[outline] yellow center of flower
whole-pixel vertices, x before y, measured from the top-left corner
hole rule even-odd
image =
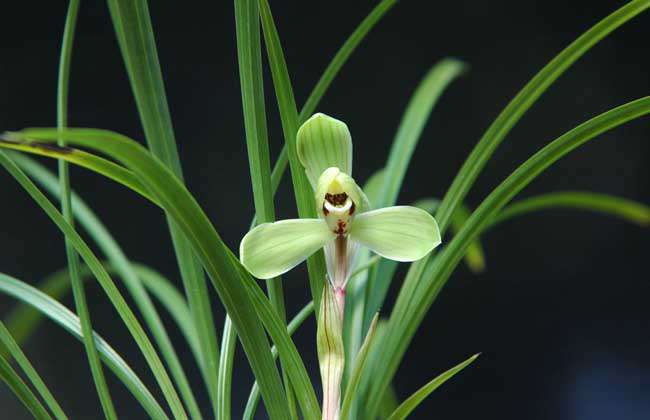
[[[350,225],[358,204],[355,199],[358,199],[358,194],[354,188],[358,188],[350,176],[340,171],[338,168],[332,167],[323,172],[319,180],[317,195],[316,196],[319,209],[329,228],[336,234],[340,236],[346,236],[349,231]]]

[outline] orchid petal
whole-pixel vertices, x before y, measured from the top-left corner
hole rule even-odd
[[[296,144],[298,156],[305,169],[306,174],[312,186],[316,190],[319,177],[327,168],[336,167],[346,174],[351,175],[352,167],[352,144],[350,132],[345,123],[321,113],[317,113],[307,120],[298,130]]]
[[[321,219],[291,219],[270,223],[261,224],[247,233],[242,240],[240,246],[240,261],[253,276],[262,279],[269,279],[285,273],[303,261],[315,252],[324,246],[336,236],[328,227],[325,221]]]
[[[380,209],[360,214],[353,221],[349,235],[352,239],[369,248],[376,253],[386,258],[398,261],[414,261],[423,257],[442,242],[436,220],[428,213],[421,209],[409,206],[395,206]]]

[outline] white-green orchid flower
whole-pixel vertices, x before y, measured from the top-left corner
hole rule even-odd
[[[245,235],[240,246],[240,258],[243,265],[257,278],[268,279],[285,273],[323,247],[325,254],[329,281],[336,291],[343,292],[351,273],[358,248],[363,245],[382,257],[398,261],[414,261],[423,257],[441,242],[438,226],[432,216],[424,210],[408,206],[396,206],[372,210],[366,196],[351,176],[352,170],[352,143],[350,133],[345,123],[320,113],[314,115],[300,127],[297,136],[297,153],[315,193],[318,218],[285,220],[259,225]]]

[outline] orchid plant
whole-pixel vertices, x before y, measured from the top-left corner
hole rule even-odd
[[[410,206],[395,206],[413,153],[433,108],[447,86],[467,71],[463,61],[443,58],[426,73],[406,108],[385,163],[361,188],[352,177],[352,140],[347,124],[322,114],[313,115],[323,95],[356,47],[397,1],[381,0],[337,52],[302,108],[297,107],[281,43],[268,0],[235,0],[234,7],[244,126],[255,212],[253,227],[242,239],[237,259],[195,197],[186,187],[146,0],[107,0],[145,136],[143,143],[108,130],[68,127],[67,96],[79,0],[70,0],[62,40],[57,95],[57,127],[32,129],[0,134],[0,164],[65,236],[66,266],[35,286],[6,273],[0,273],[0,292],[21,302],[0,324],[0,378],[35,419],[69,419],[55,392],[51,391],[21,348],[45,316],[82,342],[102,417],[113,420],[122,414],[105,377],[109,369],[143,410],[140,417],[161,420],[232,419],[234,352],[239,342],[254,377],[242,418],[253,420],[262,402],[269,419],[346,420],[404,419],[413,414],[432,392],[476,360],[476,354],[439,375],[402,400],[392,387],[394,377],[429,308],[463,259],[474,272],[484,268],[481,236],[505,220],[547,208],[568,208],[602,212],[646,227],[650,225],[650,207],[627,199],[583,191],[549,193],[510,203],[521,190],[562,157],[603,133],[650,113],[650,96],[642,97],[595,116],[556,138],[519,165],[473,210],[463,201],[490,158],[519,120],[555,81],[598,42],[650,7],[650,0],[633,0],[600,21],[558,54],[526,84],[485,131],[441,198],[425,197]],[[78,165],[120,184],[165,213],[182,288],[149,266],[133,262],[81,195],[72,189],[67,165]],[[118,316],[113,323],[132,338],[156,383],[156,393],[93,326],[93,308],[86,300],[85,287],[100,286]],[[285,144],[271,171],[262,61],[263,34]],[[311,300],[287,322],[283,285],[278,277],[306,259]],[[317,320],[316,344],[322,380],[322,405],[292,334],[312,314]],[[299,219],[275,221],[274,193],[288,166]],[[191,357],[181,358],[158,309],[167,310],[191,351]],[[218,328],[209,291],[214,289],[227,315]],[[381,311],[391,284],[400,284],[393,308]],[[58,159],[57,174],[25,154]],[[185,369],[192,363],[201,374],[202,381],[190,381]],[[397,279],[396,268],[399,262],[410,262],[404,279]],[[70,289],[75,300],[73,309],[60,303]],[[266,280],[267,293],[253,277]],[[200,405],[199,391],[206,396],[207,406]]]

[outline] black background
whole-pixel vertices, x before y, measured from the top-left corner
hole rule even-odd
[[[473,366],[439,390],[414,414],[413,418],[643,419],[650,415],[648,241],[647,230],[608,217],[572,211],[548,211],[504,224],[484,237],[488,271],[474,276],[462,264],[423,322],[394,382],[402,399],[439,372],[479,351],[483,355]],[[318,109],[348,122],[355,142],[355,178],[361,182],[382,165],[411,92],[431,65],[445,56],[459,57],[471,64],[471,71],[445,92],[424,131],[398,202],[406,204],[421,197],[442,196],[470,149],[508,101],[553,56],[623,1],[493,1],[420,2],[411,0],[399,3],[360,46],[340,73]],[[188,184],[229,246],[236,248],[248,225],[253,209],[244,138],[236,58],[232,2],[153,2],[151,10],[171,111]],[[474,206],[531,153],[580,122],[620,104],[648,94],[650,16],[646,13],[615,31],[562,76],[508,136],[477,181],[466,202]],[[0,38],[0,130],[55,124],[56,69],[65,9],[64,2],[4,4]],[[142,131],[104,2],[82,4],[72,71],[70,125],[109,128],[142,140]],[[601,136],[557,163],[524,191],[522,196],[556,190],[579,189],[607,192],[648,203],[649,124],[645,117]],[[298,102],[303,102],[333,54],[373,5],[375,1],[273,2],[272,6],[283,43]],[[150,264],[179,283],[176,268],[162,213],[126,190],[94,174],[74,168],[73,185],[95,209],[132,259]],[[0,172],[0,270],[33,284],[66,263],[60,234],[7,173]],[[26,345],[26,351],[70,416],[75,419],[99,418],[100,411],[81,344],[48,322]],[[98,286],[87,287],[95,326],[155,389],[142,358]],[[302,267],[284,278],[289,310],[292,314],[308,300],[306,274]],[[234,414],[239,417],[252,379],[240,349],[235,367]],[[142,412],[111,373],[107,374],[120,418],[142,418]],[[295,338],[317,381],[313,320]],[[26,411],[5,387],[0,387],[1,418],[27,419]],[[283,142],[271,85],[267,85],[271,145],[274,156]],[[286,179],[276,199],[279,217],[295,216],[293,197]],[[179,334],[172,334],[197,390],[202,384]],[[11,309],[13,301],[2,296],[0,314]],[[389,296],[391,304],[403,275],[401,270]]]

